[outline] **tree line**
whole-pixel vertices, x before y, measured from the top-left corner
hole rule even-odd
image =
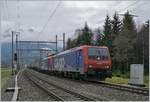
[[[107,13],[104,24],[103,29],[98,28],[96,31],[96,36],[95,34],[90,28],[87,23],[88,22],[85,22],[85,26],[81,29],[77,29],[76,32],[77,37],[73,39],[69,38],[67,41],[67,45],[66,49],[68,49],[79,46],[84,45],[93,45],[104,46],[108,46],[112,60],[112,71],[117,73],[124,74],[128,76],[129,75],[130,65],[131,64],[143,64],[144,62],[144,70],[147,75],[149,71],[149,21],[146,21],[139,30],[138,28],[137,30],[136,24],[133,18],[134,18],[134,15],[131,15],[128,10],[123,16],[123,17],[121,20],[118,13],[116,11],[112,19],[110,17]],[[93,40],[93,38],[95,35],[97,39]]]

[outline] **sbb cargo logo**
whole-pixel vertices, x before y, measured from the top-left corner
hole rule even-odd
[[[54,65],[55,69],[56,69],[60,71],[62,71],[62,69],[63,69],[65,65],[65,61],[64,58],[56,58],[54,61],[54,63],[55,67]]]

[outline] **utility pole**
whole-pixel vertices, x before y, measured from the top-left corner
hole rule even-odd
[[[17,41],[17,45],[18,57],[18,65],[19,71],[21,67],[20,66],[20,51],[18,49],[20,48],[19,41],[19,37],[18,35]]]
[[[56,54],[57,52],[57,42],[58,44],[57,38],[57,34],[56,37]]]
[[[142,35],[143,45],[143,69],[144,67],[144,35],[142,31]]]
[[[40,61],[39,66],[41,69],[42,61],[41,63],[42,59],[42,50],[40,48]]]
[[[19,65],[18,60],[18,54],[19,56],[18,51],[18,34],[16,34],[16,56],[17,54],[16,58],[17,58],[16,62],[17,72],[19,70],[19,66],[17,65]]]
[[[14,50],[13,45],[13,38],[14,32],[12,30],[12,73],[10,74],[14,75],[13,71],[14,67],[14,62],[13,64],[14,58],[13,53],[14,55],[13,48]]]
[[[65,33],[63,33],[63,50],[65,50]]]
[[[17,53],[18,47],[17,49],[18,45],[17,47],[18,40],[18,36],[17,33],[20,34],[20,32],[18,32],[12,31],[12,75],[14,75],[14,54],[15,54],[15,56],[16,64],[17,62],[16,58],[17,60],[16,56],[17,58]],[[14,52],[14,34],[16,34],[16,53],[15,53]]]

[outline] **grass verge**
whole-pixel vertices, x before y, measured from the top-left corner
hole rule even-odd
[[[111,78],[106,78],[106,80],[104,81],[109,82],[119,84],[128,84],[130,79],[128,78],[126,78],[114,76]],[[146,85],[146,87],[149,87],[149,76],[144,76],[144,85]]]
[[[113,76],[112,78],[106,78],[106,80],[104,81],[108,82],[120,84],[128,84],[129,83],[129,79],[127,78],[125,78]]]
[[[144,84],[147,86],[145,87],[149,87],[149,75],[145,75],[147,76],[144,76]]]
[[[1,88],[3,88],[3,87],[6,83],[10,77],[11,75],[11,69],[6,68],[2,68],[1,71]]]

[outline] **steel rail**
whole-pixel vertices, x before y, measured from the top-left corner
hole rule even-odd
[[[101,85],[105,87],[113,88],[116,89],[120,90],[127,91],[134,93],[146,95],[148,96],[149,94],[149,88],[144,88],[131,86],[127,86],[119,84],[112,83],[103,81],[91,81],[87,80],[89,81],[84,81],[78,80],[66,79],[69,80],[75,81],[78,82],[82,83],[80,82],[94,84]],[[64,79],[64,77],[59,77],[62,78]]]
[[[38,87],[48,94],[48,95],[52,97],[57,101],[66,101],[60,97],[51,91],[50,91],[45,87],[42,85],[37,81],[35,80],[38,80],[34,78],[30,75],[26,73],[25,75],[26,77],[27,78],[32,82]]]
[[[103,81],[87,81],[90,83],[94,83],[99,85],[103,85],[104,87],[108,87],[117,89],[125,91],[129,91],[129,92],[141,94],[145,95],[149,95],[149,90],[147,89],[137,88],[139,87],[127,86],[118,84],[105,82]]]
[[[55,84],[51,83],[47,80],[40,77],[36,75],[33,75],[33,73],[29,72],[31,74],[35,77],[43,81],[44,82],[49,84],[53,86],[66,92],[74,95],[77,96],[82,99],[88,101],[96,101],[96,99],[86,96],[80,93],[77,93],[73,91],[62,87]],[[98,100],[103,101],[105,99],[100,99]]]
[[[105,87],[113,88],[119,90],[126,91],[134,93],[141,94],[148,96],[149,94],[149,88],[143,88],[131,86],[127,86],[119,84],[111,83],[103,81],[89,81],[91,80],[85,81],[78,80],[66,79],[68,80],[77,81],[75,82],[80,82],[81,84],[81,82],[93,84],[101,85]],[[62,77],[61,77],[61,78],[65,79]]]

